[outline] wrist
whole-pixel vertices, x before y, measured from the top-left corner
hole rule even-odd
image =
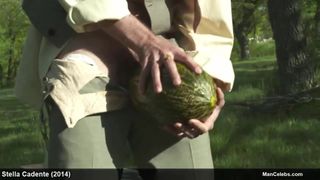
[[[129,15],[115,22],[111,23],[110,22],[106,23],[100,24],[101,29],[108,34],[116,39],[120,42],[125,46],[137,52],[138,51],[152,41],[156,39],[154,34],[142,23],[135,17],[133,15]]]

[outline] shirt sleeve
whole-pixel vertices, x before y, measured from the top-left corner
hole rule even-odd
[[[231,0],[203,0],[198,2],[198,9],[195,13],[201,14],[201,18],[197,19],[188,14],[188,11],[180,10],[175,22],[177,23],[179,30],[185,38],[183,44],[187,50],[192,52],[194,60],[201,66],[204,71],[214,78],[219,80],[224,83],[225,90],[231,90],[233,86],[235,76],[232,64],[230,58],[233,45],[234,36],[233,31],[231,8]],[[190,8],[191,6],[189,1],[185,0],[184,2],[189,4]],[[198,25],[194,28],[194,24]]]
[[[234,82],[235,76],[232,63],[230,57],[233,45],[233,40],[234,39],[215,35],[197,34],[191,34],[192,38],[193,38],[196,45],[196,55],[192,58],[201,66],[204,71],[214,78],[218,79],[224,83],[225,90],[231,91]]]
[[[128,7],[127,0],[59,0],[60,3],[67,12],[67,22],[76,32],[80,33],[85,31],[84,26],[91,23],[96,23],[100,21],[108,19],[113,20],[117,20],[122,18],[130,14]]]
[[[196,47],[199,52],[195,59],[202,67],[205,71],[213,77],[218,79],[225,83],[226,86],[229,91],[232,89],[235,77],[233,67],[230,59],[233,43],[234,38],[232,21],[231,2],[230,0],[208,0],[204,1],[199,1],[199,5],[201,10],[202,17],[197,30],[196,33],[189,34],[193,37]]]

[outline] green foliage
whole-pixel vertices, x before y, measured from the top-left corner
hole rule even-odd
[[[241,59],[246,59],[251,56],[250,53],[251,51],[246,47],[252,42],[256,42],[264,40],[272,37],[272,32],[268,22],[266,3],[266,0],[232,0],[233,17],[234,31],[236,39],[236,44],[239,46],[235,46],[235,49],[238,49]],[[248,41],[250,38],[250,42]]]
[[[320,165],[320,159],[318,155],[320,152],[320,146],[318,142],[320,135],[319,131],[320,125],[319,117],[320,115],[320,101],[315,101],[299,104],[288,109],[280,109],[273,112],[259,112],[253,111],[244,106],[238,105],[242,102],[252,102],[260,100],[268,96],[275,96],[278,92],[273,88],[277,86],[276,71],[277,66],[275,59],[267,60],[260,58],[259,59],[234,63],[236,74],[235,86],[232,92],[226,94],[226,105],[215,124],[214,130],[211,135],[214,163],[216,168],[318,168]],[[319,98],[320,92],[311,95]]]
[[[317,1],[315,0],[311,0],[307,1],[303,1],[301,5],[302,5],[302,10],[303,8],[302,15],[305,23],[307,21],[305,20],[310,20],[314,18],[317,6]]]
[[[318,1],[310,0],[312,1],[304,1],[302,5],[304,10],[302,13],[304,22],[305,22],[305,28],[308,46],[307,49],[309,56],[312,60],[313,65],[315,73],[314,74],[314,86],[319,86],[320,84],[320,30],[320,2]]]
[[[38,113],[30,109],[29,107],[18,102],[14,96],[12,89],[4,89],[0,91],[0,160],[0,168],[16,168],[26,164],[36,163],[40,163],[44,161],[44,155],[45,151],[44,144],[40,131],[40,122],[38,118]]]
[[[255,15],[256,20],[255,24],[256,24],[255,28],[253,32],[251,32],[250,37],[253,37],[256,41],[260,41],[264,39],[268,39],[273,37],[272,31],[271,28],[267,11],[266,3],[265,1],[261,1],[261,3],[255,12],[254,17]]]
[[[267,39],[261,42],[254,40],[253,39],[249,45],[249,47],[251,54],[250,58],[247,60],[257,60],[261,59],[263,60],[270,59],[275,60],[275,45],[273,40],[271,39]],[[231,57],[231,60],[232,58],[233,62],[237,62],[240,61],[238,50],[237,52],[238,44],[239,43],[235,42]]]
[[[244,20],[245,13],[248,11],[254,11],[256,9],[256,5],[260,2],[259,1],[253,0],[232,0],[232,6],[233,16],[234,24],[237,24],[241,22],[246,20],[245,18]]]
[[[23,44],[28,25],[29,24],[27,18],[24,14],[20,6],[21,2],[20,0],[0,0],[0,38],[1,42],[0,49],[0,65],[3,70],[0,74],[0,88],[4,85],[12,84],[12,81],[14,78],[21,54]]]
[[[252,41],[251,46],[250,44],[251,52],[252,59],[257,58],[263,57],[265,59],[266,57],[270,57],[275,59],[275,44],[273,40],[271,39],[267,39],[263,42],[260,42]]]

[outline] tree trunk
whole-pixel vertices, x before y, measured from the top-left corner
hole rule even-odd
[[[278,70],[280,83],[280,91],[285,94],[291,94],[296,93],[302,90],[310,89],[313,85],[314,73],[313,67],[311,61],[306,52],[306,47],[307,43],[306,38],[304,32],[304,28],[303,24],[301,20],[301,13],[300,5],[301,1],[297,0],[269,0],[268,5],[269,17],[276,45],[276,53],[278,66]]]
[[[16,37],[16,35],[11,34],[10,43],[8,53],[8,61],[7,72],[6,83],[7,85],[11,85],[13,80],[13,76],[14,64],[15,64],[14,59],[14,52]]]
[[[247,1],[242,1],[240,2],[250,4],[253,6],[251,7],[245,7],[242,9],[241,20],[239,21],[235,21],[234,24],[234,28],[235,36],[239,44],[240,56],[241,60],[248,59],[250,56],[249,42],[248,35],[254,30],[255,30],[256,23],[255,16],[254,14],[258,6],[258,4],[259,0],[245,0]]]
[[[240,50],[240,58],[241,60],[248,59],[250,55],[249,42],[247,35],[243,30],[239,30],[242,28],[237,28],[239,29],[235,29],[235,35],[238,41]]]
[[[12,83],[13,75],[14,61],[14,51],[16,39],[16,36],[13,30],[11,21],[9,21],[8,26],[9,24],[8,31],[8,36],[10,39],[9,43],[8,56],[8,61],[7,72],[6,83],[7,85],[11,85]]]
[[[318,41],[320,38],[320,1],[318,0],[317,3],[317,7],[315,15],[315,20],[316,34]]]

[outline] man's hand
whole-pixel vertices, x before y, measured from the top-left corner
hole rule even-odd
[[[145,88],[146,81],[149,76],[152,77],[154,91],[159,94],[162,90],[160,75],[160,66],[163,64],[170,74],[172,81],[174,85],[179,85],[181,81],[179,74],[176,67],[175,61],[178,61],[186,65],[190,69],[196,73],[201,73],[201,68],[182,50],[165,39],[155,35],[144,25],[134,16],[130,15],[130,16],[125,17],[118,21],[110,23],[110,21],[98,23],[100,28],[123,44],[129,49],[133,56],[138,61],[142,68],[139,85],[141,91],[143,92]]]
[[[140,65],[141,63],[142,70],[140,76],[140,90],[144,90],[148,76],[151,74],[152,79],[153,83],[153,88],[156,93],[160,93],[162,90],[162,86],[160,76],[160,66],[163,65],[167,68],[173,84],[177,86],[180,85],[181,81],[179,73],[178,73],[175,61],[181,62],[181,63],[186,65],[188,68],[197,73],[200,74],[202,70],[182,49],[174,45],[167,40],[161,37],[157,37],[155,36],[144,43],[144,45],[138,51],[138,56]]]
[[[220,112],[224,105],[225,104],[224,95],[223,91],[219,88],[217,88],[217,95],[218,101],[211,115],[203,122],[199,120],[195,119],[190,119],[187,123],[183,124],[179,122],[176,123],[172,125],[165,126],[165,130],[178,137],[183,137],[194,138],[202,134],[206,133],[214,127],[214,124],[218,117]]]

